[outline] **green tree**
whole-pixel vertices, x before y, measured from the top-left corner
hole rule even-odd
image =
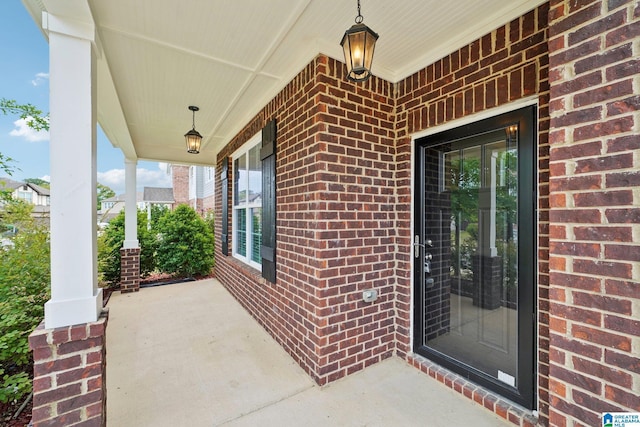
[[[121,268],[121,260],[120,249],[122,248],[125,236],[125,212],[121,211],[106,227],[98,239],[98,270],[101,280],[110,284],[114,284],[120,282]],[[156,245],[156,241],[155,234],[147,228],[147,223],[146,212],[142,211],[137,211],[137,236],[141,251],[140,256],[140,273],[142,277],[145,277],[155,269],[155,263],[154,256]]]
[[[30,225],[32,221],[31,214],[33,210],[33,205],[22,200],[12,198],[10,193],[3,193],[2,200],[3,204],[0,210],[0,223],[5,224],[12,224],[18,226]]]
[[[98,183],[97,184],[97,209],[99,210],[101,207],[101,203],[102,201],[115,196],[116,195],[114,191],[109,187],[105,185]]]
[[[0,246],[0,403],[15,402],[31,391],[32,385],[30,377],[32,359],[28,344],[28,336],[44,317],[44,304],[49,298],[50,276],[50,248],[47,231],[37,226],[30,217],[32,207],[21,201],[11,199],[10,195],[5,192],[0,195],[4,201],[0,212],[0,225],[20,228],[20,232],[10,237],[4,237],[10,242]],[[49,118],[31,104],[19,104],[15,101],[0,98],[0,114],[17,114],[23,119],[27,119],[27,125],[35,130],[49,130]],[[11,165],[13,159],[0,153],[0,170],[11,176],[14,170]]]
[[[49,116],[44,114],[41,110],[31,104],[19,104],[14,100],[9,100],[4,98],[0,98],[0,111],[5,115],[14,114],[19,115],[20,119],[25,119],[27,126],[37,131],[44,130],[49,130]]]
[[[31,391],[30,373],[32,360],[28,345],[28,337],[31,332],[41,321],[44,315],[44,304],[49,298],[50,270],[50,249],[47,231],[37,226],[29,216],[29,206],[21,201],[14,200],[6,202],[2,210],[2,220],[20,224],[20,230],[15,236],[8,238],[11,242],[0,247],[0,403],[15,402]]]
[[[163,272],[175,275],[190,277],[201,274],[209,274],[213,266],[214,258],[214,240],[212,231],[205,221],[191,208],[185,205],[180,205],[173,211],[169,212],[161,218],[158,224],[158,246],[156,254],[157,267]]]
[[[170,211],[169,208],[163,205],[155,204],[151,204],[151,222],[150,227],[156,233],[159,220]]]

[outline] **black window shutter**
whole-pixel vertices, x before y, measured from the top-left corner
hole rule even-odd
[[[276,279],[276,258],[275,254],[276,244],[276,121],[271,119],[262,130],[262,145],[261,150],[262,172],[262,244],[261,248],[262,268],[262,276],[270,282],[275,283]]]
[[[228,156],[223,159],[220,175],[222,187],[221,189],[222,203],[222,219],[221,242],[221,246],[222,254],[229,255],[228,238],[228,200],[229,196],[228,191]]]

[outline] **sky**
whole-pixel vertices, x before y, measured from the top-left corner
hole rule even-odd
[[[45,113],[49,113],[49,55],[47,42],[41,31],[25,9],[20,0],[0,0],[0,98],[14,100],[19,104],[32,104]],[[37,133],[30,129],[16,116],[5,116],[0,113],[0,153],[13,159],[12,165],[15,170],[11,178],[19,181],[28,178],[42,178],[49,182],[49,138],[46,132]],[[123,194],[125,190],[124,179],[124,156],[120,150],[113,146],[98,126],[97,149],[97,158],[98,182],[111,188],[118,194]],[[140,192],[144,186],[157,187],[171,187],[171,180],[165,171],[166,165],[154,162],[139,161],[137,168],[137,185]]]

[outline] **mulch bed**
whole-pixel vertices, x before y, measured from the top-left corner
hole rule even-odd
[[[159,273],[154,273],[140,280],[140,288],[144,288],[167,285],[175,284],[198,280],[208,279],[215,277],[211,274],[207,275],[196,275],[190,278],[178,277],[169,274]],[[106,306],[112,293],[120,290],[120,283],[112,287],[107,287],[103,288],[103,305]]]
[[[32,405],[30,400],[16,419],[13,419],[13,417],[22,404],[25,399],[15,404],[10,404],[0,403],[0,426],[5,427],[23,427],[28,426],[31,420]]]

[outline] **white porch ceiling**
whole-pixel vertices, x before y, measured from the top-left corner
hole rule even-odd
[[[353,24],[357,11],[355,0],[22,0],[37,24],[41,25],[41,11],[95,24],[99,52],[98,65],[98,121],[113,145],[120,147],[127,158],[191,164],[215,164],[216,153],[319,52],[343,61],[339,43],[345,30]],[[542,4],[545,0],[458,0],[448,1],[422,0],[361,0],[364,22],[380,35],[374,57],[373,74],[393,82],[399,81],[443,56]],[[196,116],[196,129],[204,136],[202,152],[197,155],[187,154],[183,136],[191,127],[190,105],[201,107]]]

